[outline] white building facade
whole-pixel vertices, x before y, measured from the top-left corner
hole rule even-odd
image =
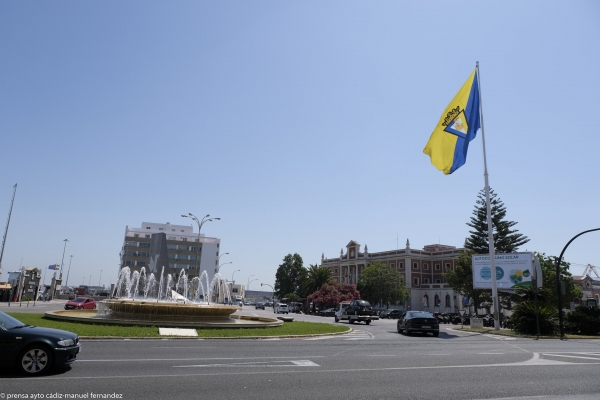
[[[168,255],[168,266],[164,265],[166,273],[178,275],[183,269],[189,280],[200,275],[203,271],[207,272],[210,282],[218,268],[217,264],[220,250],[220,239],[209,237],[194,231],[194,226],[186,225],[176,225],[168,222],[164,223],[143,222],[140,228],[126,226],[121,258],[120,269],[126,266],[133,270],[139,271],[143,266],[148,270],[151,261],[150,246],[152,235],[164,233],[166,237],[166,243]]]

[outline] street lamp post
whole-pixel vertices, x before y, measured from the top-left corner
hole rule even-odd
[[[220,218],[210,218],[210,215],[208,214],[200,221],[196,216],[191,213],[188,213],[188,215],[182,215],[184,214],[180,215],[185,218],[190,218],[196,222],[198,226],[198,236],[196,248],[196,254],[197,268],[196,268],[198,276],[200,276],[200,261],[199,257],[200,239],[200,235],[201,229],[204,224],[205,223],[209,221],[218,220],[220,220]]]
[[[218,290],[217,297],[217,302],[220,302],[220,289],[221,285],[219,283],[217,286],[217,292]],[[221,266],[228,264],[232,264],[234,262],[225,262],[227,263],[220,264],[217,269],[216,274],[219,273]],[[226,254],[228,254],[227,252]]]
[[[101,280],[102,270],[100,270],[99,285],[98,286],[102,285],[101,284],[101,282],[100,284]]]
[[[220,262],[220,258],[225,255],[227,255],[230,253],[223,253],[218,256],[217,264],[218,266]],[[220,268],[220,265],[215,271],[215,273],[219,272]]]
[[[561,274],[560,269],[560,265],[564,254],[569,245],[578,237],[586,233],[594,231],[599,231],[600,228],[594,228],[596,229],[587,230],[580,233],[573,237],[565,246],[561,252],[559,257],[556,261],[556,274],[557,296],[559,320],[560,337],[562,341],[564,338],[563,318],[562,305],[562,294],[560,278]]]
[[[64,245],[63,254],[60,268],[59,273],[59,277],[62,287],[62,269],[64,262],[64,257],[66,249],[66,245],[69,240],[68,239],[64,239],[65,244]],[[53,298],[54,297],[56,293],[56,281],[55,281],[52,293]]]
[[[242,270],[237,269],[239,270],[234,270],[232,274],[232,284],[235,284],[234,277],[235,272],[239,272]]]
[[[270,300],[272,300],[272,304],[273,308],[275,307],[274,300],[274,289],[271,285],[267,284],[265,284],[261,283],[261,288],[264,284],[264,286],[268,286],[272,289],[273,293],[272,299]]]
[[[70,272],[71,262],[72,264],[72,259],[73,255],[70,255],[70,261],[68,269],[67,278],[66,277],[65,288],[68,284],[68,280]]]
[[[256,278],[254,279],[250,281],[249,280],[247,291],[249,289],[249,285],[253,282],[259,280]]]

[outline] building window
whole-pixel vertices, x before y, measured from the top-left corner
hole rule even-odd
[[[176,240],[176,237],[174,236],[170,236],[169,235],[168,240]]]
[[[195,242],[199,242],[199,239],[195,239]]]
[[[424,270],[428,270],[428,264],[423,264],[423,268]]]
[[[164,228],[159,228],[159,230],[164,230]]]
[[[139,234],[134,234],[134,237],[139,237]]]
[[[405,268],[404,267],[402,262],[400,262],[399,264],[398,262],[398,267],[401,269]]]
[[[440,270],[440,264],[435,264],[435,270]]]
[[[394,268],[395,264],[394,263],[390,263],[390,268]]]
[[[146,227],[147,230],[148,228],[148,230],[152,228],[150,227]]]
[[[435,282],[437,284],[441,283],[441,280],[440,279],[436,279]]]
[[[184,230],[181,230],[181,232],[184,232]]]
[[[446,269],[449,270],[451,265],[449,264],[451,263],[446,263],[445,266]]]
[[[419,278],[413,278],[413,285],[418,286],[419,286]]]
[[[152,236],[149,235],[145,235],[145,238],[149,238]]]
[[[334,269],[334,273],[337,274],[338,273],[338,269],[336,269],[338,268]]]
[[[429,283],[429,278],[424,278],[423,283],[425,284],[429,284],[430,282]]]
[[[184,242],[187,242],[187,238],[182,238]]]
[[[414,262],[416,263],[413,263],[413,269],[418,269],[418,263]]]
[[[175,229],[172,229],[173,232],[175,232]]]
[[[449,308],[451,307],[451,302],[450,295],[447,294],[445,298],[445,305],[448,309]]]

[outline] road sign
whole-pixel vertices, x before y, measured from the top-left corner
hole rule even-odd
[[[459,313],[461,317],[464,317],[465,313],[465,310],[461,310],[463,309],[459,310]]]

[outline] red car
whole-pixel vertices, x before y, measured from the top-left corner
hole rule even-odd
[[[74,299],[69,301],[65,306],[65,310],[78,309],[96,309],[96,302],[93,298],[83,297],[78,297]]]

